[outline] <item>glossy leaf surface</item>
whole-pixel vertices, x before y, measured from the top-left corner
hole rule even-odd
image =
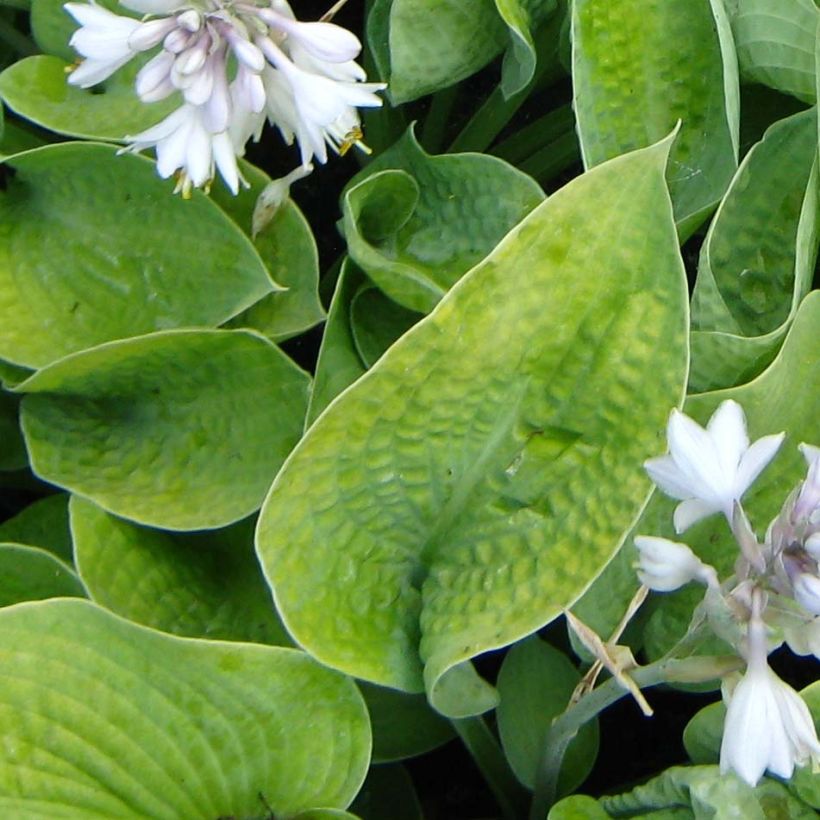
[[[220,527],[245,517],[258,508],[275,473],[301,433],[310,378],[264,337],[247,331],[188,331],[159,333],[102,346],[65,358],[42,370],[21,385],[24,397],[21,421],[35,472],[45,479],[91,499],[110,512],[138,522],[168,529],[196,529]]]
[[[220,325],[274,288],[255,249],[242,233],[209,199],[197,193],[190,202],[170,195],[170,187],[156,176],[153,163],[135,156],[117,156],[113,147],[97,144],[66,143],[15,156],[5,164],[14,171],[0,197],[0,356],[12,363],[37,368],[73,352],[108,341],[175,327]]]

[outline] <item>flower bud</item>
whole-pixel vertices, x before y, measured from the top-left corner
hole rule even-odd
[[[633,541],[640,554],[638,569],[638,577],[644,585],[655,591],[666,592],[676,590],[694,579],[710,586],[718,584],[714,568],[702,562],[687,545],[659,537],[645,536],[637,536]]]
[[[807,611],[815,616],[820,615],[820,578],[814,574],[804,572],[796,575],[792,580],[795,600]]]

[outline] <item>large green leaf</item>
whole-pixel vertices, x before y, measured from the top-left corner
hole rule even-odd
[[[303,332],[325,319],[325,313],[318,296],[319,268],[318,251],[308,222],[295,204],[289,198],[277,211],[273,218],[252,240],[273,281],[280,283],[286,289],[268,295],[230,321],[227,326],[255,328],[274,341],[281,341]],[[244,161],[240,168],[250,187],[242,188],[236,197],[223,185],[214,185],[210,195],[236,222],[248,236],[252,236],[252,218],[256,202],[261,192],[271,180],[264,172]]]
[[[69,564],[73,561],[72,546],[68,518],[68,495],[60,493],[45,497],[29,505],[12,518],[0,524],[0,540],[42,547]]]
[[[639,464],[654,448],[670,407],[680,401],[685,378],[687,310],[683,271],[664,176],[669,141],[617,159],[573,181],[524,220],[444,298],[434,312],[398,341],[363,378],[342,394],[312,426],[277,477],[260,517],[256,544],[283,620],[295,639],[323,662],[370,681],[410,691],[421,690],[423,667],[428,695],[439,710],[457,717],[491,708],[496,696],[465,662],[483,651],[513,642],[553,619],[581,593],[614,550],[647,499],[649,486]]]
[[[49,130],[75,137],[122,141],[126,135],[134,135],[159,122],[181,104],[179,96],[173,95],[160,103],[148,105],[141,103],[134,89],[135,77],[147,58],[136,59],[92,90],[75,87],[67,82],[68,63],[59,57],[47,55],[35,55],[24,59],[10,66],[0,74],[0,96],[10,108],[23,117]]]
[[[802,299],[811,287],[818,242],[817,213],[817,172],[813,168],[817,151],[816,112],[813,108],[775,123],[745,157],[710,227],[702,249],[692,307],[692,367],[689,387],[694,393],[733,385],[756,376],[772,360],[783,340]]]
[[[532,179],[498,158],[470,153],[433,156],[424,153],[411,129],[390,149],[373,161],[362,174],[354,178],[343,197],[344,229],[350,256],[389,297],[410,310],[428,312],[464,272],[481,260],[512,227],[543,200],[543,192]]]
[[[59,597],[86,597],[86,592],[82,583],[74,571],[63,562],[47,551],[38,547],[8,543],[0,543],[0,608],[20,602]]]
[[[506,757],[519,780],[530,789],[534,787],[538,765],[544,752],[546,736],[553,720],[567,708],[572,694],[582,676],[562,652],[533,635],[512,648],[505,657],[498,678],[497,684],[500,700],[497,710],[498,729]],[[594,763],[598,748],[598,724],[596,718],[584,725],[570,744],[562,762],[558,788],[561,794],[572,792],[588,775]]]
[[[104,342],[174,327],[219,325],[274,289],[258,254],[236,225],[202,194],[196,194],[189,202],[170,195],[169,186],[156,177],[152,162],[135,156],[117,157],[113,146],[69,142],[14,156],[5,163],[13,172],[0,196],[0,357],[19,365],[41,367],[65,355]]]
[[[365,707],[352,682],[320,666],[299,651],[283,648],[187,639],[167,635],[127,622],[88,602],[59,600],[18,605],[0,611],[0,659],[6,672],[0,682],[0,726],[5,741],[0,752],[0,815],[35,819],[100,817],[211,820],[218,817],[257,817],[267,814],[266,805],[282,818],[312,807],[345,807],[355,795],[366,773],[371,739]]]
[[[246,520],[224,530],[193,534],[174,534],[135,525],[107,513],[91,502],[73,496],[70,506],[75,563],[93,601],[132,621],[182,636],[286,645],[290,642],[276,614],[269,590],[265,584],[253,549],[253,520]]]
[[[17,389],[26,394],[22,404],[21,422],[36,475],[88,498],[115,514],[146,524],[169,529],[195,529],[221,527],[245,517],[258,508],[276,471],[301,434],[310,378],[265,338],[250,331],[184,330],[164,332],[104,345],[65,358],[35,374]]]
[[[736,168],[738,147],[739,89],[731,33],[720,0],[691,0],[685,3],[671,3],[666,0],[575,0],[572,6],[574,105],[585,168],[627,151],[648,145],[666,135],[679,119],[683,125],[671,155],[667,174],[680,232],[687,236],[720,200]]]
[[[732,18],[732,27],[735,38],[739,63],[744,77],[764,84],[808,102],[816,100],[814,53],[819,10],[813,0],[734,0],[735,9]]]

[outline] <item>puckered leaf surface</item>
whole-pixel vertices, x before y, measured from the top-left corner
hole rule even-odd
[[[682,266],[664,176],[669,141],[609,162],[577,179],[529,215],[418,324],[403,337],[356,384],[339,396],[312,426],[277,477],[261,514],[256,545],[285,625],[296,640],[324,663],[377,683],[409,691],[426,690],[434,705],[448,715],[474,714],[495,704],[495,695],[466,661],[483,651],[512,642],[547,623],[579,596],[616,548],[646,500],[649,486],[639,464],[654,451],[670,408],[681,400],[687,361],[687,304]]]
[[[747,154],[713,220],[703,246],[692,304],[692,368],[690,374],[690,392],[701,392],[730,386],[756,377],[775,356],[812,281],[818,244],[817,207],[818,187],[815,160],[817,149],[816,109],[812,109],[775,122]]]
[[[682,126],[671,155],[667,173],[677,221],[684,236],[691,233],[721,198],[737,165],[739,94],[736,63],[729,24],[720,0],[698,0],[675,4],[661,0],[578,0],[572,4],[574,104],[585,167],[593,167],[604,160],[660,140],[680,119]]]

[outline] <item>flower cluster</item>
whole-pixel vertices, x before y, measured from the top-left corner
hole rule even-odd
[[[348,30],[329,22],[299,22],[285,0],[268,0],[262,5],[250,0],[121,0],[124,7],[149,17],[141,21],[114,13],[94,3],[66,3],[65,8],[81,26],[72,36],[71,45],[86,59],[69,75],[69,83],[86,88],[103,81],[138,54],[160,47],[158,51],[137,73],[135,87],[138,98],[146,104],[178,94],[182,105],[156,125],[136,135],[124,136],[132,151],[156,147],[158,173],[165,178],[179,171],[178,189],[187,194],[191,187],[207,187],[217,170],[234,194],[242,181],[237,162],[250,138],[258,139],[266,119],[277,128],[288,145],[297,140],[303,168],[309,168],[313,157],[323,164],[327,159],[327,146],[342,154],[353,144],[363,147],[358,108],[382,105],[376,93],[385,85],[365,82],[365,72],[355,61],[362,45]]]
[[[707,586],[703,608],[716,634],[734,646],[746,663],[746,674],[733,687],[724,680],[724,693],[728,701],[720,763],[723,772],[731,770],[754,786],[766,770],[787,779],[796,765],[820,762],[820,744],[809,710],[799,694],[773,672],[766,661],[770,652],[784,641],[799,654],[820,654],[820,448],[805,444],[799,445],[808,465],[806,478],[789,494],[776,518],[771,522],[761,543],[756,536],[740,501],[749,487],[776,454],[784,438],[783,434],[763,437],[750,445],[744,413],[738,404],[729,400],[720,405],[704,429],[681,412],[673,411],[667,430],[670,453],[644,463],[650,476],[662,491],[681,502],[674,512],[674,526],[679,533],[710,514],[724,513],[739,548],[734,574],[721,584],[714,568],[700,560],[687,545],[658,537],[640,536],[634,540],[640,556],[637,570],[642,583],[655,591],[668,592],[694,580]]]

